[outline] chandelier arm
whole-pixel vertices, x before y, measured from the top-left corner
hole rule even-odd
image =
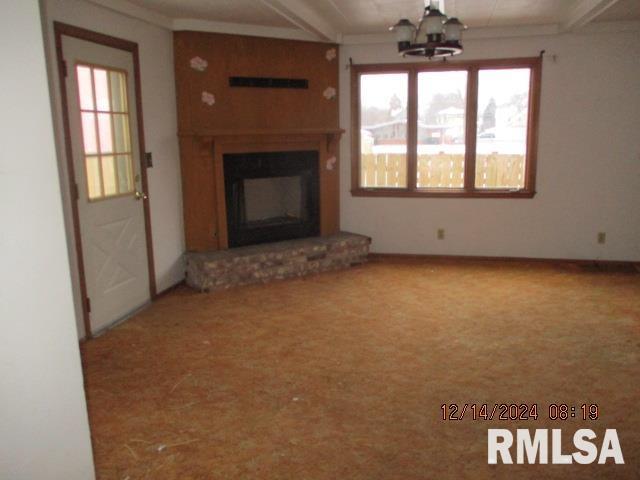
[[[423,24],[425,20],[425,17],[424,12],[417,27],[414,34],[414,38],[412,44],[417,44],[419,39],[418,40],[418,35],[421,30]],[[425,6],[425,11],[429,10],[431,6]]]

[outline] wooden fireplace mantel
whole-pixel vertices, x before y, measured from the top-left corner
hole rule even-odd
[[[326,141],[327,150],[332,154],[337,154],[337,147],[340,139],[345,130],[340,128],[320,128],[284,129],[280,128],[278,129],[227,129],[203,130],[177,133],[180,138],[188,138],[197,139],[204,148],[208,149],[215,143],[288,143],[298,143],[308,140],[313,140],[321,135]]]
[[[261,136],[278,135],[336,135],[341,136],[345,130],[340,128],[290,128],[264,129],[224,129],[204,130],[180,132],[178,136],[185,137],[216,137],[239,136],[252,136],[256,135]]]

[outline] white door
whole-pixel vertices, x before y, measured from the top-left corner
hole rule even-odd
[[[70,131],[77,189],[79,222],[87,295],[89,299],[91,332],[94,333],[121,319],[150,301],[149,276],[143,202],[147,200],[141,189],[139,148],[137,128],[133,58],[129,52],[70,37],[63,36],[62,47],[67,71],[66,84]]]

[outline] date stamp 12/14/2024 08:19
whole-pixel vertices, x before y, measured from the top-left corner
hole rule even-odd
[[[602,439],[599,454],[598,446],[595,442],[597,435],[592,429],[582,428],[575,431],[573,435],[574,453],[562,453],[562,429],[552,429],[550,438],[547,429],[535,429],[532,435],[529,429],[518,428],[515,433],[515,463],[510,451],[514,445],[514,434],[507,429],[499,429],[489,428],[487,434],[487,464],[537,464],[589,464],[593,463],[606,464],[610,458],[614,464],[625,464],[616,429],[606,429]],[[441,419],[450,422],[457,422],[466,419],[481,421],[526,421],[544,419],[555,421],[580,420],[587,422],[595,422],[600,416],[599,405],[585,403],[575,406],[564,403],[553,403],[541,409],[538,404],[511,404],[507,403],[497,404],[441,404]]]
[[[453,403],[441,405],[441,418],[445,421],[459,421],[465,419],[488,421],[492,420],[515,421],[538,420],[541,414],[550,420],[568,420],[574,418],[578,418],[585,421],[590,420],[594,421],[599,418],[600,410],[597,404],[583,404],[574,406],[563,403],[555,403],[549,404],[548,408],[540,408],[537,403],[527,404],[504,403],[486,404],[462,404]]]

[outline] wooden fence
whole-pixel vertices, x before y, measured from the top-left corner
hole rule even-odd
[[[494,153],[477,155],[476,164],[476,188],[522,188],[524,184],[524,156],[515,154],[504,155]],[[464,184],[464,156],[459,154],[447,154],[441,153],[436,155],[427,154],[419,155],[417,169],[417,187],[422,188],[462,188]],[[406,158],[404,154],[362,154],[361,159],[361,186],[366,187],[406,187],[407,170],[406,163]]]

